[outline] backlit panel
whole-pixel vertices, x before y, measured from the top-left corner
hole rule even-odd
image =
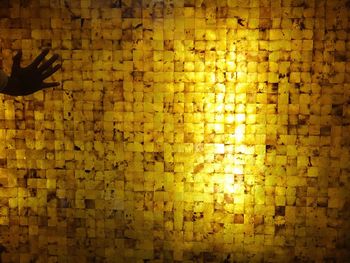
[[[0,253],[2,262],[343,262],[349,258],[349,188],[350,100],[349,5],[347,1],[259,0],[138,0],[8,1],[0,1],[0,46],[3,69],[9,74],[14,51],[23,49],[23,65],[27,65],[46,46],[59,55],[63,68],[50,79],[62,83],[59,87],[24,97],[0,96]]]

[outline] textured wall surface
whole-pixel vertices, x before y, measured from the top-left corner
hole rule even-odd
[[[0,253],[2,262],[328,262],[349,262],[350,258],[350,177],[350,42],[350,2],[342,0],[185,0],[0,0],[0,43],[2,66],[9,74],[14,50],[23,49],[24,65],[28,64],[45,46],[60,55],[63,68],[52,78],[62,83],[60,87],[25,97],[0,96]]]

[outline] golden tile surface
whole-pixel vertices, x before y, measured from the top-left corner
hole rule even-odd
[[[61,56],[62,69],[51,78],[62,83],[59,87],[24,97],[0,96],[0,262],[347,262],[350,258],[350,215],[348,207],[350,203],[350,100],[349,1],[287,0],[138,0],[8,1],[0,1],[0,47],[2,68],[9,74],[14,50],[23,49],[23,64],[28,64],[44,46]]]

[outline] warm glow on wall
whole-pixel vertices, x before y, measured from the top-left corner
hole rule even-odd
[[[279,262],[346,262],[350,255],[349,199],[350,187],[350,108],[349,1],[287,0],[112,0],[28,1],[0,1],[0,44],[2,67],[9,74],[14,50],[23,49],[23,64],[28,63],[45,46],[61,56],[62,70],[52,77],[62,85],[25,97],[0,96],[0,262]]]

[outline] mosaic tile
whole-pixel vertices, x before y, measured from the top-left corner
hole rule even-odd
[[[13,51],[23,49],[23,64],[28,64],[44,46],[61,56],[62,69],[51,78],[62,83],[59,87],[42,91],[26,97],[0,95],[0,262],[309,262],[345,262],[350,258],[349,251],[349,155],[350,108],[349,103],[349,2],[344,0],[329,1],[299,0],[216,0],[109,0],[39,1],[0,1],[0,44],[2,69],[10,74]]]

